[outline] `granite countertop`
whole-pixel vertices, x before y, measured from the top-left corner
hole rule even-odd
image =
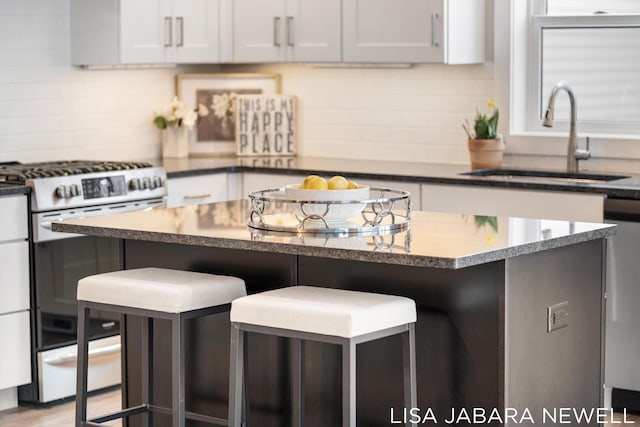
[[[53,230],[58,231],[108,237],[210,247],[271,252],[414,266],[454,269],[477,265],[605,237],[615,234],[615,225],[600,224],[501,217],[476,217],[472,215],[425,212],[413,212],[409,230],[370,236],[348,236],[342,237],[303,233],[269,232],[248,228],[249,201],[233,201],[174,208],[162,208],[108,216],[101,216],[53,223]]]
[[[463,185],[490,187],[605,194],[612,198],[640,199],[640,175],[612,172],[613,174],[629,176],[626,178],[608,182],[594,183],[532,180],[508,178],[470,176],[461,174],[470,170],[468,165],[460,165],[383,161],[303,157],[229,157],[172,159],[150,160],[155,165],[166,167],[169,178],[174,178],[221,172],[251,172],[300,175],[316,173],[327,175],[342,174],[354,179],[373,179],[417,182],[421,183]],[[599,174],[602,172],[592,172],[584,168],[582,172]]]
[[[30,187],[24,185],[20,185],[8,184],[0,183],[0,196],[14,195],[18,195],[29,194],[31,191]]]

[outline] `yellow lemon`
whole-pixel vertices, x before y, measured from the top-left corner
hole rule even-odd
[[[357,183],[353,181],[348,181],[347,188],[348,189],[358,189],[359,187]]]
[[[300,188],[304,189],[308,189],[309,180],[310,181],[312,180],[320,177],[316,175],[308,175],[304,180]]]
[[[328,186],[327,181],[323,178],[319,177],[315,177],[310,179],[307,183],[307,185],[306,189],[313,190],[327,190]]]
[[[334,176],[328,180],[328,189],[333,190],[343,190],[348,188],[348,181],[342,176]]]

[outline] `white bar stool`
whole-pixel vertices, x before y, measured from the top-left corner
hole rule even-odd
[[[416,312],[415,302],[409,298],[372,293],[304,286],[293,286],[242,297],[233,301],[230,314],[231,328],[229,414],[229,427],[241,427],[243,407],[245,358],[244,353],[244,332],[253,332],[291,338],[294,342],[293,348],[302,355],[301,340],[311,340],[342,345],[342,363],[343,427],[356,427],[356,345],[396,334],[403,334],[404,403],[406,408],[416,408],[415,332]],[[302,403],[303,399],[303,378],[301,366],[296,362],[292,371],[293,387],[292,417],[294,427],[303,425]]]
[[[244,280],[233,277],[158,268],[142,268],[94,275],[81,279],[78,283],[77,293],[78,305],[78,346],[76,427],[97,426],[105,422],[138,414],[145,414],[146,424],[150,424],[150,414],[156,412],[172,414],[172,426],[184,427],[186,418],[227,426],[227,420],[194,413],[185,413],[185,344],[184,340],[185,320],[209,315],[229,310],[229,304],[235,299],[246,295]],[[94,309],[145,317],[142,330],[142,404],[87,421],[87,390],[89,309]],[[172,409],[153,406],[150,399],[153,381],[150,369],[153,365],[153,318],[171,320],[172,384]]]

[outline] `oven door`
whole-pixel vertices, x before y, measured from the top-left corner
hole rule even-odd
[[[76,343],[77,323],[77,303],[76,296],[78,279],[91,275],[123,269],[122,256],[122,245],[121,240],[87,236],[35,242],[33,246],[34,278],[37,305],[36,316],[38,328],[36,336],[38,350]],[[119,316],[105,312],[91,311],[90,316],[90,330],[92,339],[119,334]]]

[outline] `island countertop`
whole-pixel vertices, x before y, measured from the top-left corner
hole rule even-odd
[[[114,238],[210,247],[268,252],[412,266],[457,269],[497,261],[615,235],[615,225],[577,222],[501,217],[482,217],[464,213],[454,214],[413,211],[408,229],[394,233],[367,236],[355,235],[341,236],[265,231],[247,227],[250,205],[246,200],[233,201],[174,208],[159,207],[149,210],[106,216],[93,217],[52,223],[52,229],[56,231]]]

